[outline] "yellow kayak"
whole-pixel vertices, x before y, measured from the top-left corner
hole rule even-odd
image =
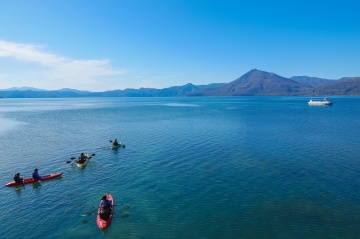
[[[90,159],[89,155],[87,154],[84,155],[86,159],[85,162],[81,163],[77,163],[77,167],[82,168],[86,166]]]

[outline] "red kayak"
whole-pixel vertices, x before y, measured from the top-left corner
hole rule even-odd
[[[51,174],[43,175],[41,180],[35,180],[32,178],[25,178],[23,183],[17,183],[14,181],[8,183],[4,186],[8,186],[8,187],[21,185],[34,183],[35,182],[44,181],[58,177],[62,175],[64,173],[62,172],[58,172]]]
[[[96,222],[99,228],[102,230],[106,228],[111,224],[113,216],[114,208],[114,201],[110,193],[107,193],[106,196],[107,196],[107,200],[110,201],[111,205],[112,205],[111,210],[111,212],[108,218],[108,219],[105,220],[100,217],[100,215],[101,207],[99,203],[98,211],[96,219]]]

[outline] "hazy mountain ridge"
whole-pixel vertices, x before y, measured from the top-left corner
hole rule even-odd
[[[351,95],[355,96],[356,95],[360,95],[360,77],[348,77],[344,78],[341,78],[340,80],[333,82],[329,84],[322,85],[315,89],[314,92],[317,95]]]
[[[309,84],[313,86],[316,86],[333,82],[334,80],[320,78],[316,77],[300,76],[294,76],[290,78],[288,78],[295,81],[299,83],[305,83]]]
[[[3,89],[0,91],[29,91],[27,90],[36,91],[47,91],[43,89],[40,89],[32,87],[25,86],[23,87],[12,87],[7,89]]]
[[[198,96],[317,96],[324,95],[328,96],[335,95],[360,95],[360,77],[344,77],[337,80],[322,79],[317,77],[299,76],[288,78],[280,76],[274,73],[253,69],[240,77],[228,83],[214,83],[206,85],[194,85],[190,83],[182,86],[175,86],[162,89],[148,88],[132,89],[116,90],[101,92],[94,92],[71,89],[66,88],[53,91],[47,91],[29,87],[15,88],[20,90],[0,90],[0,97],[11,98],[59,98],[82,97],[175,97]],[[26,90],[28,88],[33,90]]]

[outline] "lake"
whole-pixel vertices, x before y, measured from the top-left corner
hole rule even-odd
[[[11,181],[14,174],[19,171],[22,176],[30,177],[34,169],[38,167],[40,175],[63,171],[61,178],[18,187],[0,187],[2,228],[1,238],[142,238],[166,239],[171,238],[248,238],[360,238],[360,97],[331,97],[334,106],[311,107],[307,105],[309,97],[199,97],[195,98],[79,98],[57,99],[0,99],[0,157],[1,181],[3,185]],[[111,193],[116,204],[114,218],[111,226],[103,231],[96,226],[95,215],[100,198],[107,192]],[[79,156],[82,152],[95,155],[84,169],[79,169],[71,158]],[[110,141],[116,138],[127,147],[112,151]]]

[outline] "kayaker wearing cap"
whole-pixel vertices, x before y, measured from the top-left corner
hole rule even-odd
[[[40,180],[42,177],[38,174],[38,170],[36,167],[34,171],[32,174],[32,178],[35,180]]]
[[[23,177],[20,177],[20,173],[18,172],[17,172],[14,177],[15,178],[13,178],[16,183],[23,183],[23,179],[24,181]]]

